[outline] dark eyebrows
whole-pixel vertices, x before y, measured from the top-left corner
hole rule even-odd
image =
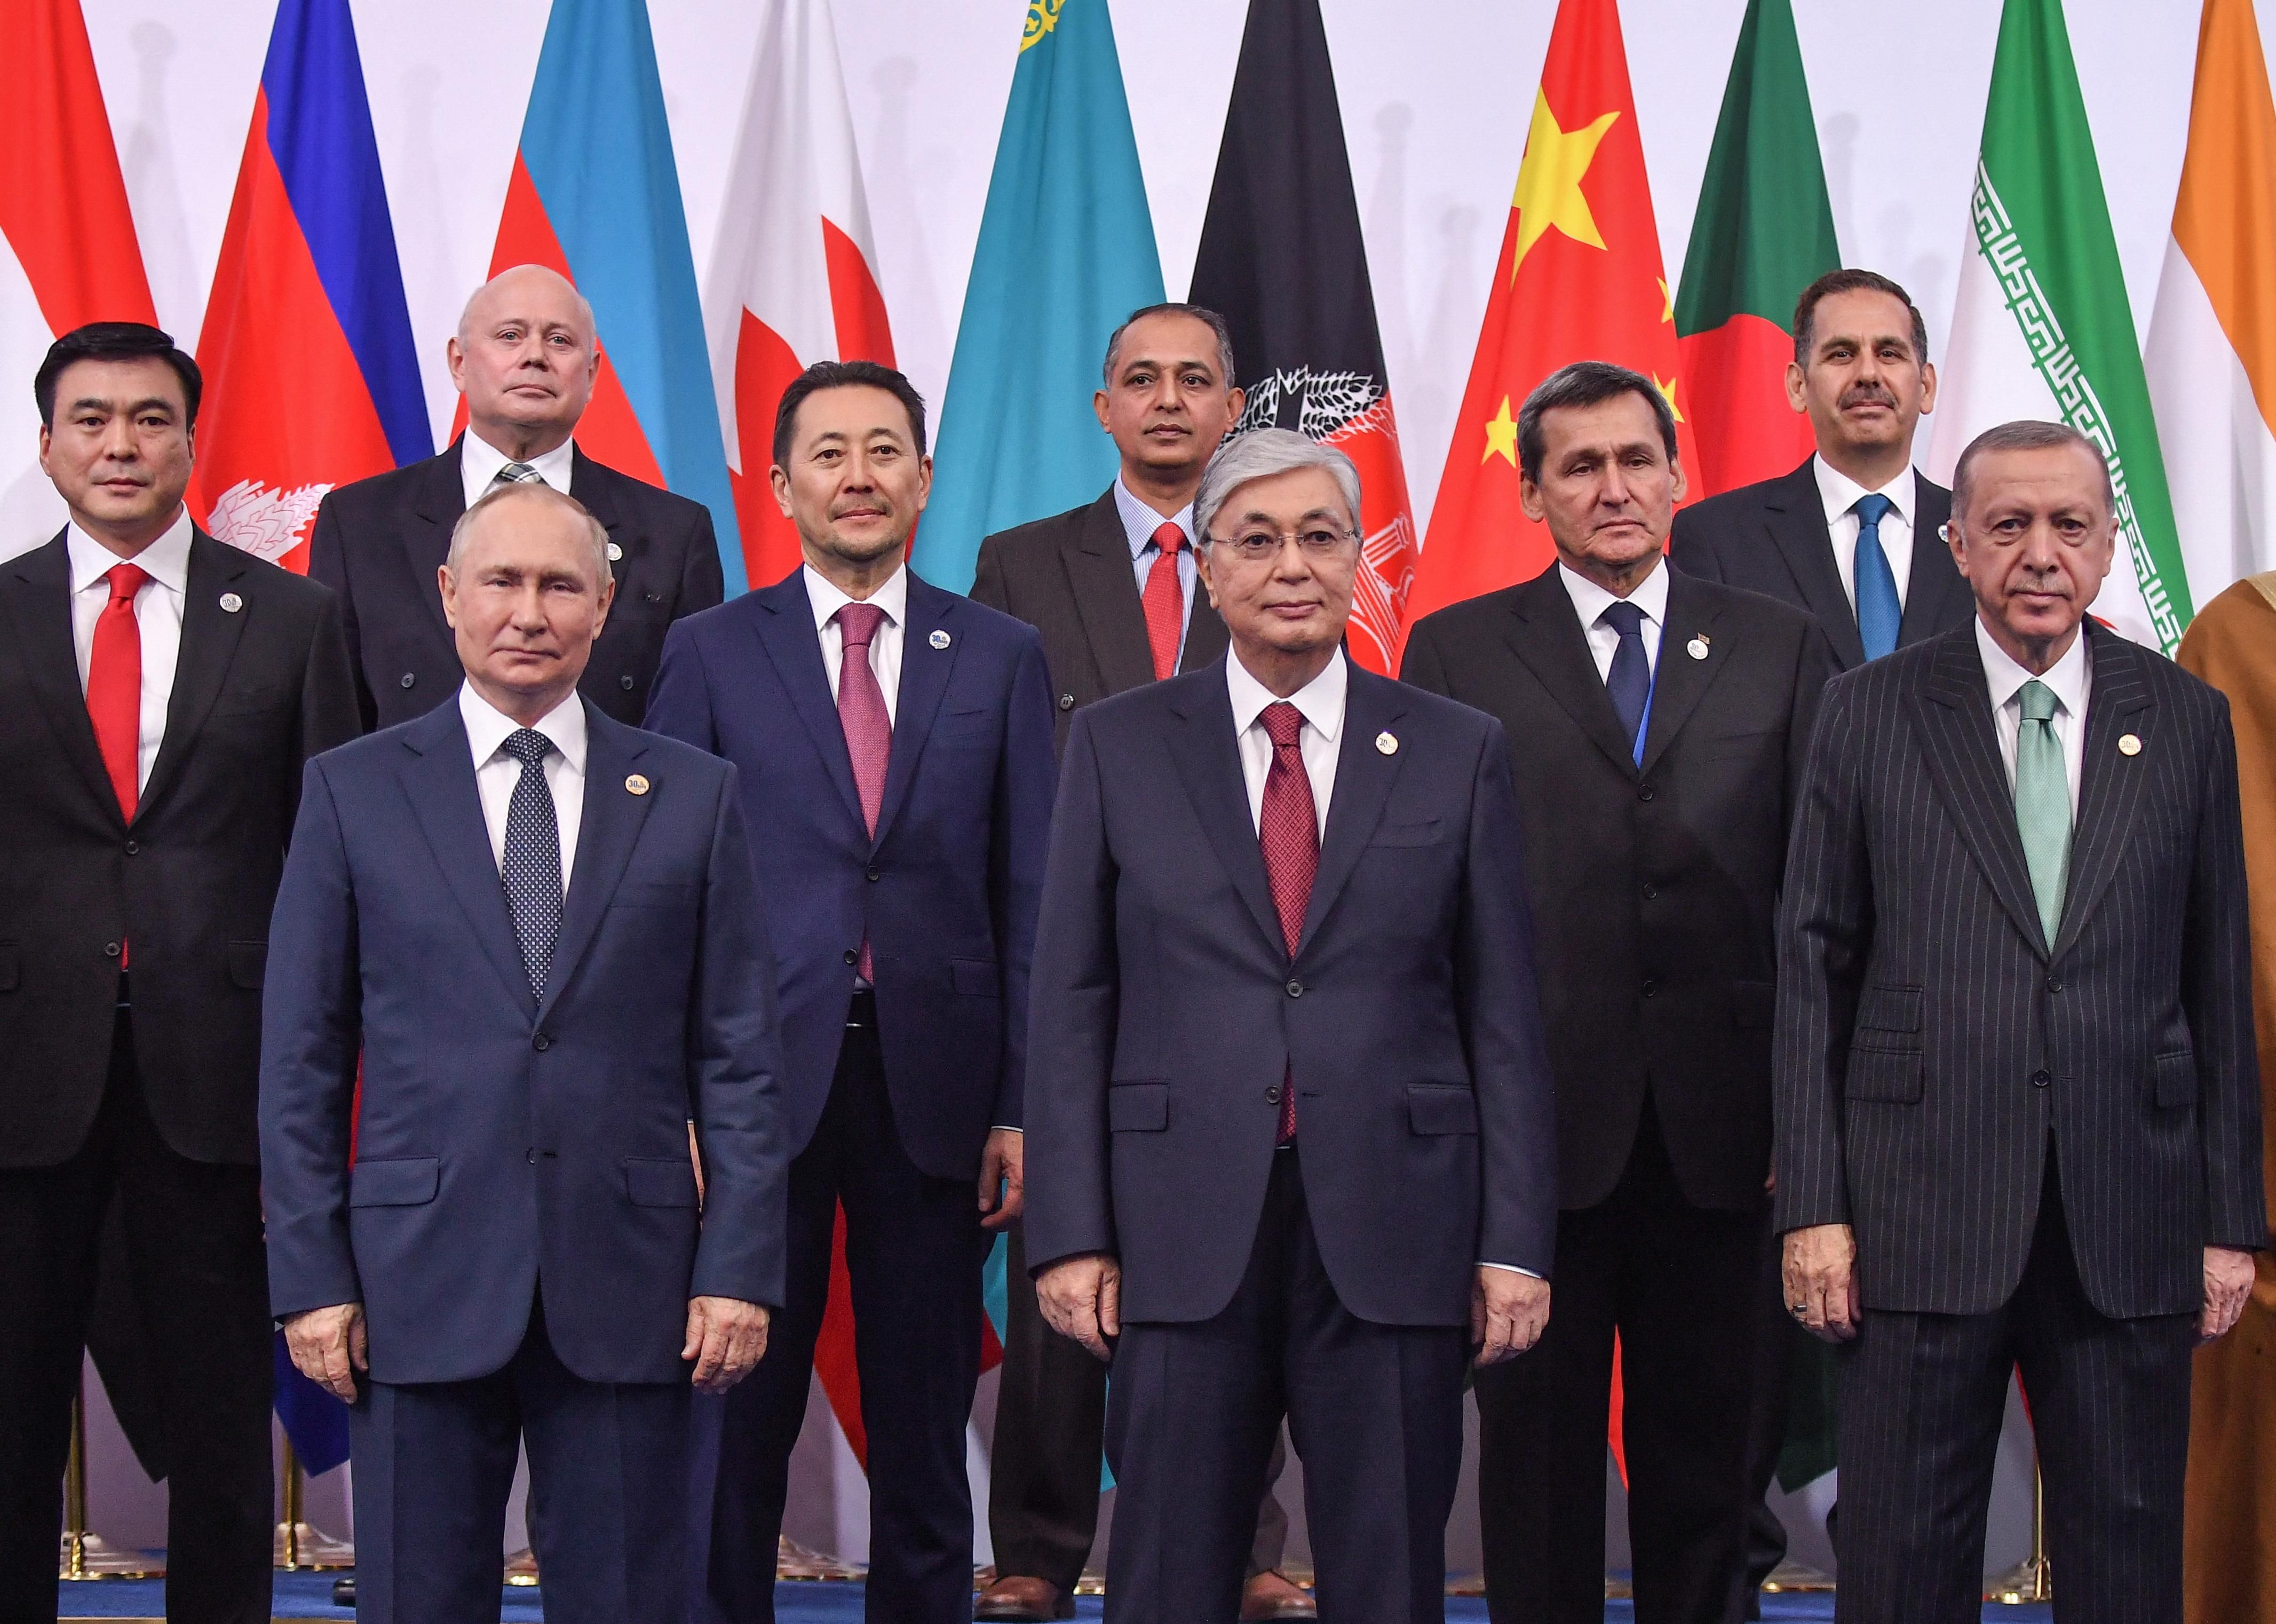
[[[170,416],[178,415],[178,408],[175,402],[162,397],[150,397],[128,404],[124,409],[124,414],[135,417],[152,411],[163,412]],[[95,397],[84,397],[72,402],[67,409],[69,415],[90,411],[110,414],[121,410],[111,399]]]

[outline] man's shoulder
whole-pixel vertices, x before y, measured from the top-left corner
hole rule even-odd
[[[954,634],[992,653],[1014,656],[1029,645],[1040,646],[1040,634],[1029,624],[968,596],[935,586],[911,573],[909,609],[912,620],[926,610],[957,628]]]
[[[2169,706],[2192,720],[2209,721],[2227,712],[2230,702],[2222,692],[2166,656],[2159,649],[2128,639],[2120,633],[2098,626],[2090,634],[2092,650],[2098,663],[2096,671],[2097,692],[2100,692],[2110,677],[2113,659],[2122,661],[2146,688],[2154,702]]]
[[[687,531],[710,521],[709,509],[698,500],[656,485],[594,459],[579,450],[573,465],[572,495],[594,497],[618,511],[636,514],[645,525]]]
[[[585,708],[589,737],[626,756],[639,756],[656,768],[686,776],[697,784],[716,787],[723,784],[734,770],[730,762],[681,740],[615,720],[588,702]]]
[[[1542,588],[1544,575],[1529,581],[1484,593],[1438,609],[1420,618],[1410,630],[1409,641],[1418,638],[1431,643],[1466,643],[1501,634],[1514,620],[1517,620]]]
[[[1781,474],[1724,491],[1679,508],[1674,514],[1674,535],[1682,539],[1711,539],[1739,525],[1756,520],[1765,509],[1816,496],[1816,487],[1809,459],[1797,467]]]
[[[1111,490],[1105,495],[1066,511],[993,533],[984,538],[982,549],[1007,565],[1033,565],[1055,555],[1066,542],[1080,535],[1104,504],[1111,505]]]
[[[1679,574],[1671,575],[1671,591],[1683,595],[1725,623],[1780,636],[1797,638],[1806,635],[1817,624],[1814,617],[1799,606],[1766,594],[1718,581]]]
[[[335,598],[331,589],[321,582],[234,547],[198,528],[193,531],[192,557],[195,562],[202,553],[209,566],[218,565],[241,592],[257,593],[262,600],[299,614],[316,614]]]
[[[398,510],[413,506],[442,480],[459,478],[458,448],[455,442],[436,455],[332,488],[323,497],[321,506],[336,517],[361,520],[391,514]]]
[[[1449,697],[1354,666],[1351,672],[1351,706],[1355,707],[1385,706],[1400,714],[1400,725],[1410,731],[1425,731],[1442,744],[1464,747],[1483,744],[1502,724],[1484,711]]]

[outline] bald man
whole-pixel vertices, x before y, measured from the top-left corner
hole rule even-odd
[[[596,462],[574,444],[575,431],[592,398],[600,358],[591,306],[565,277],[544,267],[522,264],[502,272],[474,293],[445,351],[451,376],[467,405],[468,429],[438,456],[332,490],[321,505],[312,539],[309,573],[339,595],[365,730],[390,726],[423,715],[453,694],[463,678],[436,584],[458,517],[499,483],[539,481],[579,502],[605,526],[616,598],[579,687],[592,705],[619,722],[641,724],[669,623],[723,601],[723,573],[711,516],[703,505]]]

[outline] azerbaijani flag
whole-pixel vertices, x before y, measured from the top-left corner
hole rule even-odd
[[[432,439],[348,0],[279,0],[197,353],[207,383],[189,508],[209,534],[274,563],[305,571],[307,532],[329,489],[431,455]]]

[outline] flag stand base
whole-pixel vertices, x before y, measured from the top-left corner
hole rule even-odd
[[[1806,1564],[1791,1560],[1781,1561],[1766,1578],[1760,1588],[1765,1593],[1793,1593],[1832,1592],[1837,1586],[1832,1576]]]

